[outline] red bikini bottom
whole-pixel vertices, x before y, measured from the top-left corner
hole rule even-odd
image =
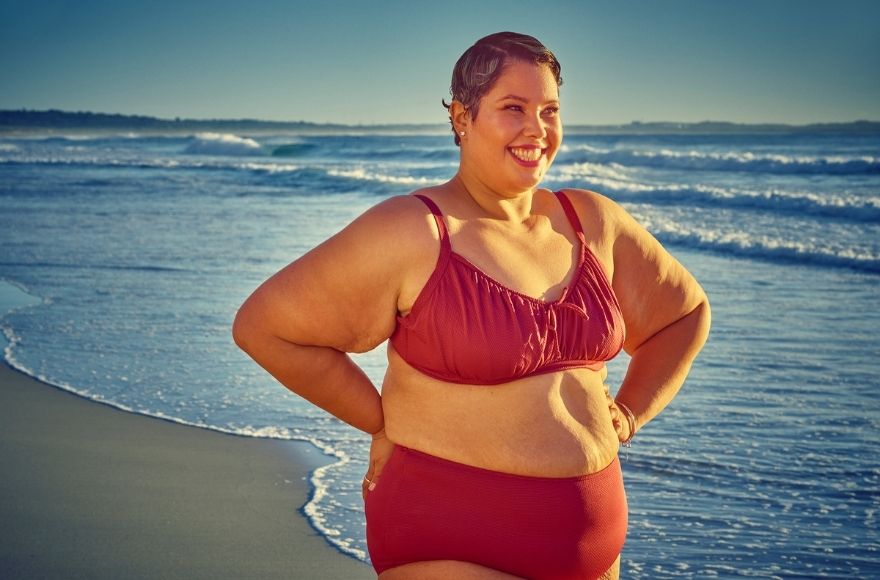
[[[374,490],[367,493],[365,503],[368,549],[376,573],[407,563],[436,560],[456,560],[474,563],[521,577],[539,579],[595,579],[610,568],[622,550],[627,529],[627,506],[619,460],[615,459],[601,471],[583,476],[556,478],[523,476],[494,471],[455,462],[397,445],[382,472]]]

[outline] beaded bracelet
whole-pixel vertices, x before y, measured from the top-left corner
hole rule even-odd
[[[634,414],[630,408],[621,402],[615,400],[615,404],[623,411],[626,417],[629,429],[629,433],[626,439],[620,442],[624,447],[630,447],[637,428],[637,423]]]

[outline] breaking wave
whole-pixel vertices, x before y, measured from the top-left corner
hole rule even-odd
[[[631,149],[623,148],[605,149],[584,144],[563,148],[563,160],[575,163],[614,163],[627,166],[696,170],[703,171],[725,171],[782,174],[880,174],[880,158],[869,155],[855,156],[839,155],[827,156],[805,155],[789,155],[743,151],[732,151],[718,152],[693,149],[688,150],[660,149]]]

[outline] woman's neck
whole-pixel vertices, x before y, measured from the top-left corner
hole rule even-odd
[[[535,190],[532,189],[517,193],[506,192],[502,193],[494,190],[476,177],[468,174],[462,167],[450,182],[453,190],[465,203],[470,205],[483,216],[513,224],[527,224],[534,216],[533,207]]]

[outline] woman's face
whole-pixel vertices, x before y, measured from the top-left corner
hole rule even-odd
[[[462,145],[463,160],[470,161],[469,165],[483,183],[499,192],[518,193],[535,188],[540,183],[555,157],[562,140],[562,129],[559,111],[559,93],[555,78],[547,66],[513,60],[507,63],[502,73],[493,86],[481,99],[476,120],[470,119]]]

